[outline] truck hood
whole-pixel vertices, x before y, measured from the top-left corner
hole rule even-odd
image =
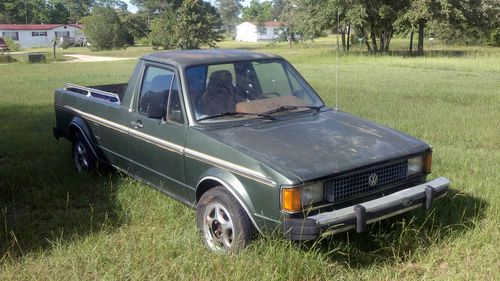
[[[343,112],[330,110],[297,118],[229,128],[207,130],[205,133],[219,141],[234,148],[270,167],[277,166],[282,170],[289,171],[301,181],[305,181],[323,177],[375,163],[422,152],[429,148],[427,144],[408,135],[372,122],[365,120]],[[302,115],[307,113],[298,113]]]

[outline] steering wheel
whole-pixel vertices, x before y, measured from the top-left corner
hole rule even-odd
[[[256,99],[263,99],[276,97],[280,97],[282,96],[278,93],[276,92],[271,92],[267,93],[264,93],[258,96]]]

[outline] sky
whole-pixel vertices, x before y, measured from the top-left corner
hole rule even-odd
[[[133,13],[137,12],[137,7],[131,4],[130,1],[131,0],[123,0],[127,5],[129,11]],[[249,5],[249,4],[251,0],[245,0],[243,1],[242,2],[243,6],[245,6]],[[210,2],[214,2],[215,1],[211,0]]]

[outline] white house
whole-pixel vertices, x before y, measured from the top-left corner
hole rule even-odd
[[[282,27],[285,25],[281,22],[272,21],[263,23],[260,27],[257,23],[249,22],[244,22],[236,26],[236,41],[253,42],[257,42],[263,40],[272,40],[278,38],[282,31]]]
[[[39,47],[47,47],[52,46],[54,38],[58,38],[59,41],[72,40],[78,41],[84,38],[83,33],[81,30],[80,26],[71,24],[0,24],[0,37],[9,37],[19,44],[22,48]]]

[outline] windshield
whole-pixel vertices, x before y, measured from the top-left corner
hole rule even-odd
[[[196,120],[210,120],[219,122],[233,120],[237,118],[260,118],[263,114],[302,110],[320,107],[324,104],[319,97],[298,73],[284,60],[260,60],[221,64],[194,66],[186,69],[189,93]]]

